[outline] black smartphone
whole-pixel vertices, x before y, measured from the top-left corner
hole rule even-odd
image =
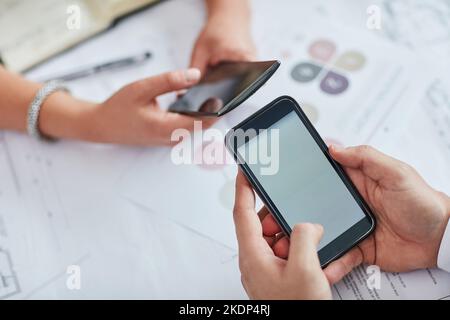
[[[199,83],[191,88],[177,100],[169,106],[169,111],[195,116],[207,116],[216,117],[221,116],[232,110],[241,104],[246,100],[270,79],[280,65],[280,61],[262,61],[260,62],[224,62],[207,70],[207,72]]]
[[[273,215],[286,235],[290,235],[293,226],[298,223],[307,222],[321,224],[324,228],[324,235],[318,247],[318,254],[322,267],[341,256],[369,235],[375,229],[375,219],[368,206],[341,166],[329,155],[328,148],[295,100],[287,95],[278,98],[230,130],[225,139],[226,146],[261,199]]]

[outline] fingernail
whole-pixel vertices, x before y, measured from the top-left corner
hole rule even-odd
[[[201,77],[201,73],[199,69],[195,68],[191,68],[185,71],[185,75],[186,81],[190,82],[194,82],[199,80]]]

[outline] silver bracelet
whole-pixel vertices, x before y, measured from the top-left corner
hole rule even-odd
[[[51,138],[44,135],[40,132],[39,125],[39,116],[42,105],[49,95],[57,91],[64,91],[69,92],[62,82],[58,81],[49,81],[38,91],[35,97],[30,105],[28,110],[27,123],[27,131],[29,135],[35,138],[43,140],[55,140]]]

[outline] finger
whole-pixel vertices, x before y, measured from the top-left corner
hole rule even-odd
[[[324,270],[324,272],[330,284],[338,283],[342,278],[363,262],[363,256],[361,251],[357,246],[355,248],[351,250],[343,256],[337,260],[328,265]]]
[[[220,53],[220,54],[214,56],[211,61],[211,65],[216,65],[222,62],[229,61],[234,61],[238,62],[243,61],[253,61],[255,56],[253,52],[247,51],[228,50],[230,51],[225,51]]]
[[[376,182],[369,178],[369,180],[367,177],[361,170],[348,167],[345,167],[344,169],[350,179],[356,187],[357,189],[363,197],[368,203],[370,206],[370,199],[367,192],[367,186],[371,185],[372,184],[370,183],[375,184],[378,182]]]
[[[263,221],[265,217],[269,214],[270,214],[270,213],[267,208],[266,206],[263,206],[258,213],[258,215],[260,219],[260,221]]]
[[[271,237],[263,236],[270,248],[271,247],[275,244],[276,239],[275,237]]]
[[[396,178],[403,170],[397,170],[406,165],[406,164],[382,153],[375,149],[369,146],[360,146],[345,148],[341,148],[334,145],[329,148],[331,156],[342,165],[346,167],[361,169],[367,176],[376,181],[379,181],[386,177]]]
[[[278,224],[271,214],[269,214],[265,216],[265,217],[261,222],[263,230],[263,234],[266,236],[273,236],[281,232],[282,231]]]
[[[288,237],[287,237],[283,235],[281,238],[280,238],[273,244],[272,249],[277,257],[284,259],[287,259],[289,254],[289,245],[290,243]]]
[[[140,98],[148,99],[149,100],[163,94],[188,88],[195,84],[200,80],[201,76],[201,70],[194,68],[189,69],[170,72],[161,74],[156,76],[141,80],[133,84],[136,89],[136,95]]]
[[[187,92],[189,90],[185,89],[183,89],[176,92],[176,98],[179,99],[183,97]]]
[[[322,226],[309,223],[303,223],[294,226],[290,236],[290,243],[288,264],[293,266],[296,268],[304,269],[310,267],[320,267],[320,264],[317,253],[317,247],[323,234],[323,228]]]
[[[237,238],[239,246],[239,251],[242,256],[252,256],[259,253],[261,249],[261,243],[267,244],[262,235],[262,229],[261,224],[255,210],[255,196],[253,191],[247,180],[239,170],[237,177],[236,184],[235,203],[233,213]]]
[[[204,51],[199,49],[200,50],[195,49],[192,55],[190,65],[191,68],[196,68],[200,70],[203,75],[206,71],[209,63],[208,58],[209,58],[209,54],[208,53]]]

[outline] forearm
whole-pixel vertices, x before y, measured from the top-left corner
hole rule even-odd
[[[251,8],[249,0],[205,0],[206,2],[208,18],[208,21],[219,21],[225,23],[236,23],[241,24],[243,23],[249,26],[251,13]]]
[[[438,247],[437,262],[437,266],[445,271],[450,272],[450,229],[449,225],[450,211],[450,197],[444,193],[438,193],[442,200],[442,205],[445,211],[444,222],[441,233],[440,238],[440,242]]]
[[[68,94],[63,92],[56,92],[49,96],[44,102],[41,108],[39,119],[39,128],[44,135],[61,138],[81,139],[85,134],[85,128],[88,110],[90,109],[91,104],[74,98]],[[28,109],[37,92],[43,85],[36,83],[27,80],[16,74],[11,73],[0,67],[0,108],[0,129],[12,130],[22,132],[26,131]]]
[[[447,194],[443,192],[437,191],[438,195],[438,199],[440,199],[440,203],[442,208],[445,213],[445,219],[447,223],[449,222],[450,218],[450,198]]]
[[[26,123],[27,109],[37,91],[38,91],[41,85],[34,83],[25,80],[19,76],[8,72],[4,69],[0,67],[0,128],[3,129],[22,131],[26,131]]]
[[[446,208],[447,218],[447,223],[449,223],[450,217],[450,198],[447,194],[443,193],[442,193],[444,200],[443,199]]]
[[[450,197],[446,195],[445,195],[447,199],[446,204],[447,202],[447,217],[449,217],[450,219]]]

